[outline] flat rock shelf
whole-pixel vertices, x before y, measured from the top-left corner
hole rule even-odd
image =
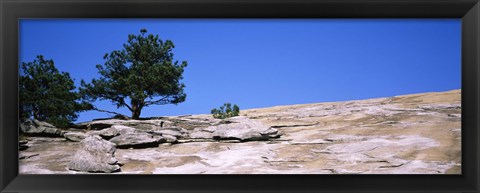
[[[281,106],[258,109],[241,110],[239,117],[220,120],[206,114],[181,116],[159,117],[142,120],[121,120],[113,119],[97,120],[79,124],[72,128],[60,130],[38,122],[30,122],[22,128],[25,133],[20,140],[19,173],[24,174],[64,174],[110,172],[114,174],[461,174],[461,89],[445,92],[434,92],[364,100]],[[104,158],[91,160],[104,163],[83,163],[104,165],[107,169],[89,169],[82,172],[82,167],[73,167],[77,156],[87,154],[94,157],[96,151],[89,149],[87,141],[94,139],[103,144],[109,144]]]

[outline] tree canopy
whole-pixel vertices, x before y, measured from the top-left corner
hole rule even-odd
[[[91,108],[90,104],[78,101],[82,98],[79,93],[75,91],[74,83],[68,72],[60,72],[55,66],[53,60],[46,60],[41,54],[32,62],[22,63],[20,68],[19,87],[19,109],[21,118],[34,118],[39,120],[48,122],[60,127],[67,126],[69,122],[75,121],[77,118],[77,112],[87,110]]]
[[[143,108],[150,105],[154,105],[177,104],[185,101],[186,97],[184,90],[185,85],[180,82],[183,78],[184,69],[187,65],[186,60],[180,63],[174,60],[172,50],[174,46],[173,42],[169,40],[164,41],[160,39],[158,35],[146,34],[148,30],[142,29],[138,35],[130,34],[126,43],[121,50],[115,50],[104,55],[104,65],[98,64],[96,67],[101,76],[88,83],[82,80],[80,91],[88,101],[103,100],[108,100],[115,104],[117,108],[124,107],[128,108],[132,113],[131,118],[138,119]],[[103,110],[94,107],[95,110]]]

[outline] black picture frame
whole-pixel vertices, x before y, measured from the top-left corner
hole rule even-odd
[[[106,0],[0,0],[1,42],[0,91],[0,192],[465,192],[479,192],[480,157],[479,150],[479,114],[480,18],[480,5],[479,0],[292,0]],[[17,96],[18,90],[18,21],[22,18],[462,18],[462,175],[272,175],[18,175],[18,100]]]

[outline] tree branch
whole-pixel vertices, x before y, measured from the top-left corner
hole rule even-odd
[[[154,104],[158,104],[157,103],[162,101],[163,100],[168,99],[168,96],[164,97],[160,99],[153,101],[147,101],[143,104],[146,106]]]
[[[96,110],[96,111],[109,113],[122,116],[128,117],[128,116],[118,113],[111,111],[100,109],[96,108],[98,107],[93,107],[92,110]]]
[[[122,105],[126,107],[132,112],[133,112],[133,110],[131,106],[130,107],[127,103],[126,104],[122,98],[113,98],[113,97],[111,98],[106,95],[102,97],[116,102],[117,102]]]
[[[129,110],[133,112],[133,110],[131,106],[130,106],[122,100],[120,103],[127,107]]]

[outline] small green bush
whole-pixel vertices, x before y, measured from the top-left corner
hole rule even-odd
[[[239,108],[235,103],[233,106],[229,103],[225,103],[224,105],[219,107],[219,109],[215,108],[211,110],[211,114],[212,114],[214,118],[221,119],[237,116],[239,115]]]

